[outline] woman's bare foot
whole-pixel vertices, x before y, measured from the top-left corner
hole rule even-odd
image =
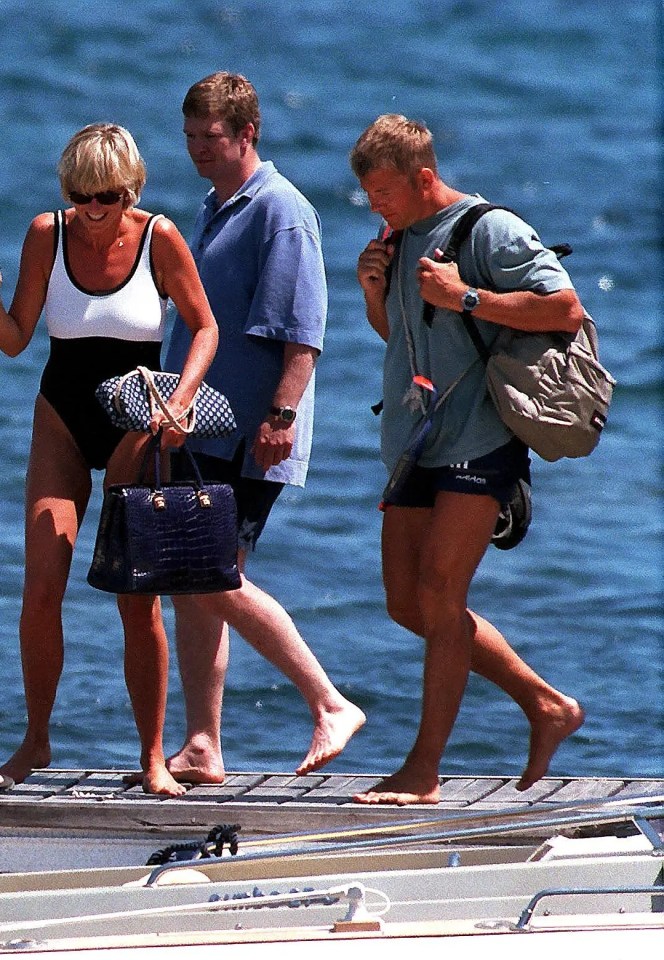
[[[319,769],[340,754],[353,735],[366,723],[366,717],[361,709],[349,701],[344,699],[343,703],[331,710],[325,711],[317,718],[309,750],[303,761],[296,769],[296,775],[303,775]]]
[[[393,804],[401,806],[416,804],[437,804],[440,798],[440,788],[437,773],[425,773],[408,759],[401,769],[364,793],[357,794],[352,797],[353,801],[363,804]]]
[[[0,773],[15,783],[23,782],[34,770],[48,767],[51,761],[51,751],[48,743],[38,746],[26,738],[21,745],[8,761],[0,769]]]
[[[199,735],[188,739],[180,750],[166,761],[166,766],[176,781],[200,784],[222,784],[226,775],[219,743],[211,741],[207,736]]]
[[[547,709],[537,718],[531,720],[530,750],[528,763],[515,788],[520,791],[526,790],[546,774],[553,755],[563,740],[579,729],[585,719],[585,712],[579,703],[571,697],[563,696],[561,702],[553,709]]]
[[[176,781],[166,768],[165,764],[156,763],[144,771],[142,782],[143,791],[148,794],[175,796],[183,795],[186,791],[186,787]]]

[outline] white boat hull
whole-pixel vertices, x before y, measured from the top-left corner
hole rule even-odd
[[[94,953],[95,960],[206,960],[211,957],[259,959],[340,956],[347,960],[399,957],[412,948],[419,959],[473,960],[490,952],[492,960],[601,956],[603,960],[633,960],[664,948],[664,796],[625,804],[601,803],[437,816],[310,833],[246,837],[232,856],[236,834],[224,827],[224,842],[213,857],[204,842],[198,850],[160,850],[162,865],[145,866],[146,850],[156,851],[150,836],[96,836],[79,828],[74,836],[51,829],[40,838],[7,834],[1,851],[10,869],[0,876],[0,957],[22,953],[51,960],[75,960],[81,951]]]

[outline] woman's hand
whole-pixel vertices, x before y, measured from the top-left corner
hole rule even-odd
[[[24,240],[19,274],[12,302],[7,311],[0,301],[0,350],[11,357],[15,357],[25,349],[32,337],[44,305],[54,254],[54,222],[53,213],[38,215],[33,221]]]
[[[167,408],[175,423],[161,410],[156,411],[150,422],[150,431],[154,436],[162,429],[162,439],[161,444],[162,448],[180,448],[185,441],[189,433],[190,415],[190,409],[174,402],[171,397],[171,401],[167,404]]]

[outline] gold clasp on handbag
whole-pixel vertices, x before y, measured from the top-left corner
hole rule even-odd
[[[152,503],[155,510],[166,510],[166,501],[163,492],[160,490],[154,490],[152,497]]]
[[[201,507],[207,508],[211,507],[211,499],[209,494],[206,490],[200,489],[197,492],[197,496]]]

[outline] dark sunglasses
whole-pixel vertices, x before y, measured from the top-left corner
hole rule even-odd
[[[102,205],[111,205],[115,204],[123,198],[124,194],[115,191],[107,190],[90,195],[74,191],[70,191],[69,198],[73,203],[83,205],[89,204],[94,199]]]

